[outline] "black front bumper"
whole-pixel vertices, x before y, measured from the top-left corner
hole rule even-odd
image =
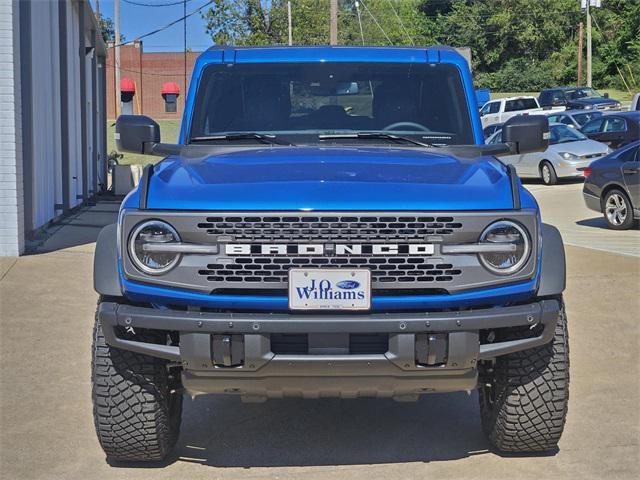
[[[545,344],[552,340],[561,305],[557,299],[546,299],[523,305],[454,312],[414,313],[315,315],[245,313],[214,313],[162,310],[105,302],[99,305],[98,314],[108,345],[181,363],[183,370],[183,384],[190,393],[233,393],[242,395],[244,399],[260,399],[292,395],[308,397],[329,396],[353,397],[358,396],[389,396],[397,398],[413,397],[421,393],[472,390],[477,384],[477,362]],[[385,353],[367,354],[289,354],[273,353],[271,345],[271,334],[329,335],[346,334],[388,334],[388,349]],[[151,344],[121,338],[116,327],[153,329],[179,332],[179,346]],[[446,341],[446,359],[432,366],[421,364],[416,360],[422,339],[431,337]],[[480,332],[518,326],[536,328],[538,335],[517,340],[482,343]],[[220,338],[241,347],[232,366],[221,366],[218,353]]]

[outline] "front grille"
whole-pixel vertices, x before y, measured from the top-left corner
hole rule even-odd
[[[207,217],[205,222],[198,223],[197,227],[205,231],[208,235],[218,237],[232,237],[236,242],[247,241],[258,243],[281,241],[331,241],[383,242],[397,240],[412,240],[422,241],[426,235],[450,235],[462,228],[462,224],[451,216],[287,216],[217,216]]]
[[[270,257],[240,257],[230,258],[231,262],[223,263],[209,264],[206,269],[199,270],[199,274],[211,282],[222,282],[232,284],[245,282],[250,283],[287,284],[288,272],[291,268],[319,268],[323,267],[340,268],[367,268],[371,270],[373,287],[377,284],[404,282],[414,283],[423,282],[451,282],[456,277],[462,274],[462,270],[449,263],[436,263],[425,258],[407,257],[374,257],[296,257],[292,258]]]
[[[605,153],[596,153],[594,154],[588,154],[580,156],[581,159],[588,159],[597,158],[601,157],[605,155]]]
[[[483,230],[492,222],[506,218],[519,222],[529,231],[531,240],[537,238],[536,213],[533,209],[503,211],[439,212],[273,212],[203,212],[137,211],[127,212],[123,219],[121,243],[125,245],[135,227],[148,219],[161,218],[169,223],[179,232],[182,242],[195,245],[218,246],[216,254],[183,253],[180,263],[166,274],[152,277],[141,272],[133,265],[128,255],[122,256],[126,278],[144,283],[217,295],[270,296],[287,296],[289,270],[293,268],[313,268],[370,269],[372,276],[371,290],[375,296],[448,294],[529,279],[535,273],[536,245],[525,268],[516,275],[499,277],[488,272],[476,254],[461,254],[443,253],[444,245],[463,245],[477,242]],[[411,244],[433,244],[433,255],[411,254]],[[260,245],[287,245],[287,253],[264,253]],[[303,244],[322,245],[322,253],[315,255],[297,247]],[[361,253],[338,252],[338,245],[361,245]],[[250,246],[237,254],[227,253],[229,245]],[[372,248],[384,244],[397,246],[397,253]]]

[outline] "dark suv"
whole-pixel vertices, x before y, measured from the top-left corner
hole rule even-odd
[[[572,109],[587,109],[610,110],[616,110],[620,109],[620,103],[616,100],[609,98],[607,94],[602,95],[594,89],[590,87],[558,87],[558,88],[543,89],[538,98],[539,103],[541,107],[566,106],[567,110]]]

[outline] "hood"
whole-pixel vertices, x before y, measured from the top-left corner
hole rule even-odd
[[[609,98],[601,97],[596,98],[583,98],[571,100],[567,101],[569,105],[573,105],[584,106],[588,105],[592,106],[599,105],[606,105],[619,104],[616,100]]]
[[[213,155],[202,158],[169,157],[157,165],[149,183],[147,206],[151,209],[252,211],[259,210],[308,210],[331,211],[358,210],[371,211],[398,210],[474,210],[511,209],[513,205],[510,182],[502,164],[490,157],[468,160],[418,149],[396,148],[266,147]]]

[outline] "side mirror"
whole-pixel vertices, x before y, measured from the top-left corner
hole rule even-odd
[[[606,91],[603,95],[604,98],[609,98],[609,93],[607,92]]]
[[[115,140],[118,151],[140,154],[151,154],[153,149],[154,144],[160,144],[160,127],[154,120],[149,117],[142,115],[122,115],[117,118],[115,128]]]
[[[545,151],[548,147],[549,141],[549,124],[547,116],[535,115],[523,115],[513,117],[505,122],[502,129],[502,141],[509,145],[512,154],[521,154]]]

